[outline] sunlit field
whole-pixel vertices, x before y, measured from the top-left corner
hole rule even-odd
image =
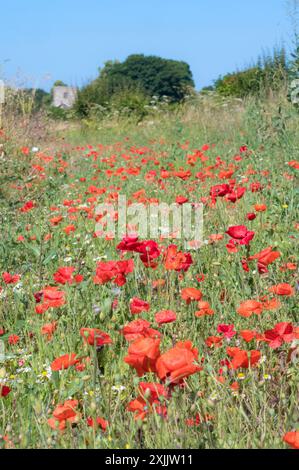
[[[17,128],[1,132],[0,326],[0,448],[186,449],[257,448],[298,448],[298,306],[298,221],[299,118],[295,107],[280,99],[259,103],[252,101],[211,108],[199,104],[180,113],[137,123],[121,123],[89,129],[78,127],[52,131],[51,139],[16,139]],[[101,235],[107,221],[97,214],[98,203],[116,203],[118,195],[125,195],[128,204],[203,203],[203,239],[200,245],[161,233],[156,239],[128,236],[121,239]],[[128,220],[130,230],[138,229]]]

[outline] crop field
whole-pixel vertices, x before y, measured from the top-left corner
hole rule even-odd
[[[60,131],[49,141],[14,141],[13,130],[1,132],[0,206],[1,210],[0,266],[0,448],[147,449],[298,448],[298,304],[298,195],[299,141],[298,114],[291,105],[261,104],[251,102],[239,108],[221,108],[209,114],[194,113],[162,118],[145,123],[86,130],[77,129]],[[148,217],[148,207],[162,207],[159,218],[174,202],[179,209],[201,210],[202,230],[200,241],[169,230],[150,236],[153,220]],[[128,214],[125,223],[118,205],[120,195],[124,199],[126,211],[135,204],[144,211],[139,217]],[[114,208],[111,213],[100,213],[104,203]],[[128,231],[120,236],[117,227],[123,222]]]

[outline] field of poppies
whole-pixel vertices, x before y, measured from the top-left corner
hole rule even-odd
[[[273,113],[251,106],[239,110],[220,110],[214,121],[178,117],[141,125],[64,133],[50,142],[26,142],[16,145],[11,134],[1,131],[3,150],[1,158],[0,323],[0,447],[5,448],[206,449],[219,448],[299,448],[298,414],[298,318],[296,306],[298,265],[298,171],[299,167],[298,114],[289,107],[284,122],[276,109]],[[204,235],[200,246],[161,234],[157,239],[142,239],[131,234],[120,240],[111,236],[102,237],[99,228],[107,223],[95,211],[99,203],[116,201],[119,194],[127,196],[127,204],[203,203]]]

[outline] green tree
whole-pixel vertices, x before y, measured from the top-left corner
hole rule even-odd
[[[142,54],[136,54],[128,57],[124,62],[112,61],[108,61],[101,70],[98,78],[80,90],[76,105],[77,111],[81,114],[87,114],[93,105],[110,106],[112,98],[115,94],[123,96],[124,92],[138,92],[139,97],[142,94],[149,99],[155,95],[159,98],[166,97],[172,102],[178,102],[184,99],[189,92],[194,89],[194,83],[189,65],[185,62],[166,59],[154,56],[146,56]]]

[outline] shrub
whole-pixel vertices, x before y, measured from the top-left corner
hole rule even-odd
[[[145,101],[147,97],[157,96],[158,98],[167,97],[170,102],[181,102],[194,88],[194,84],[191,71],[189,65],[185,62],[166,59],[154,56],[146,56],[139,54],[130,56],[123,62],[112,61],[106,62],[104,67],[100,72],[99,77],[82,89],[78,94],[77,101],[75,106],[77,111],[80,115],[88,115],[94,105],[100,105],[106,107],[110,107],[112,101],[115,105],[119,102],[122,108],[124,102],[130,103],[130,107],[134,101],[133,109],[137,105],[140,112],[140,108],[137,104],[143,94],[141,102]],[[125,93],[129,93],[129,97],[125,98]]]

